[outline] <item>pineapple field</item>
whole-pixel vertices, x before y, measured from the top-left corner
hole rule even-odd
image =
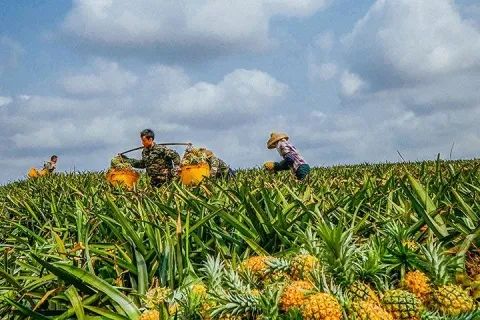
[[[313,169],[307,182],[296,182],[288,172],[275,175],[256,169],[240,171],[234,180],[208,180],[194,188],[175,183],[153,190],[143,175],[134,190],[108,185],[104,173],[57,174],[16,182],[0,187],[0,319],[166,319],[327,320],[354,319],[361,320],[480,319],[480,160],[438,161],[392,164],[367,164]]]

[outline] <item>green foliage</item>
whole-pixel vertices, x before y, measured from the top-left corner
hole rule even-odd
[[[358,278],[379,288],[397,285],[407,270],[419,268],[444,282],[452,281],[455,272],[461,271],[465,254],[472,245],[480,246],[480,161],[465,161],[345,166],[313,169],[307,182],[296,182],[288,172],[275,175],[258,170],[241,170],[233,181],[210,180],[198,187],[188,188],[176,183],[152,190],[143,176],[134,191],[108,186],[103,173],[56,174],[32,180],[18,181],[0,188],[0,319],[10,315],[11,319],[56,317],[56,319],[104,317],[112,319],[136,319],[144,307],[142,297],[155,284],[175,291],[174,300],[184,307],[187,313],[163,316],[195,319],[199,302],[188,293],[189,280],[203,278],[216,303],[215,314],[239,314],[244,311],[251,315],[261,314],[270,319],[301,319],[295,311],[283,314],[278,310],[279,288],[264,292],[259,298],[248,291],[256,285],[249,274],[236,273],[241,260],[253,255],[271,255],[287,260],[296,253],[305,250],[318,257],[329,281],[344,287]],[[405,244],[407,240],[419,245],[418,250]]]

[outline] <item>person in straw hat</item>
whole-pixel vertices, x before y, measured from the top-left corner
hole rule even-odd
[[[296,149],[290,141],[288,135],[284,133],[271,133],[269,140],[267,142],[267,149],[275,149],[275,147],[281,156],[282,156],[283,160],[279,162],[272,162],[272,161],[264,163],[264,168],[269,171],[274,172],[282,171],[291,169],[295,175],[297,179],[302,180],[308,175],[310,171],[310,167]]]

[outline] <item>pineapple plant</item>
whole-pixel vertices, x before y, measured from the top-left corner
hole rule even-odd
[[[155,287],[148,290],[144,298],[144,303],[147,309],[154,309],[165,303],[167,299],[171,294],[172,293],[171,289],[162,287]]]
[[[290,274],[291,262],[281,258],[273,258],[273,257],[267,261],[268,268],[267,269],[265,275],[263,279],[263,283],[264,287],[270,286],[271,285],[276,286],[280,286],[284,283],[287,283],[293,279]]]
[[[360,300],[360,301],[352,303],[350,315],[353,320],[393,320],[393,316],[384,309],[378,304],[370,300]]]
[[[455,316],[473,310],[474,306],[474,302],[468,291],[464,290],[461,286],[449,283],[455,278],[455,275],[461,264],[457,256],[451,256],[442,248],[440,244],[429,243],[423,250],[427,267],[429,268],[436,285],[431,294],[431,298],[429,301],[429,307],[435,311],[439,311],[442,315],[449,316]]]
[[[299,280],[300,281],[293,281],[286,286],[283,290],[280,300],[280,310],[287,312],[293,308],[299,308],[305,300],[307,296],[314,288],[313,284],[311,282]]]
[[[403,246],[407,249],[413,252],[418,253],[420,249],[419,243],[416,241],[412,239],[406,239],[402,241]]]
[[[342,319],[342,310],[340,305],[336,298],[329,294],[325,293],[315,293],[317,294],[310,295],[303,303],[300,308],[302,316],[304,320],[338,320]]]
[[[480,251],[477,247],[473,247],[475,248],[468,250],[466,254],[465,266],[467,273],[469,277],[476,281],[480,281]]]
[[[319,267],[319,261],[316,257],[309,254],[301,254],[293,257],[290,263],[290,274],[293,280],[305,280],[309,278],[312,271]]]
[[[347,294],[349,297],[353,302],[364,301],[370,301],[376,304],[380,304],[380,300],[378,296],[375,292],[369,285],[364,283],[360,281],[355,281],[348,289]]]
[[[242,262],[241,267],[242,269],[247,270],[252,273],[256,276],[261,279],[262,278],[266,275],[269,269],[269,267],[268,262],[272,260],[274,258],[270,256],[251,256]]]
[[[139,320],[160,320],[160,315],[159,311],[155,310],[147,310],[143,312],[140,317]]]
[[[422,319],[472,320],[480,317],[473,312],[463,312],[475,307],[468,294],[474,295],[479,262],[477,247],[471,248],[459,264],[446,258],[454,258],[476,229],[479,204],[477,198],[479,161],[465,162],[435,163],[344,167],[313,169],[311,179],[303,184],[290,183],[285,174],[265,177],[260,171],[241,171],[235,181],[205,181],[210,194],[207,198],[201,189],[188,189],[175,183],[151,190],[143,179],[132,192],[110,187],[103,174],[62,174],[29,181],[19,181],[0,188],[0,216],[5,222],[0,227],[0,269],[6,276],[0,278],[0,319],[9,318],[15,312],[35,308],[35,312],[45,315],[71,308],[72,302],[64,298],[65,283],[78,274],[95,275],[121,294],[122,304],[104,295],[100,299],[88,288],[80,288],[81,298],[98,311],[107,313],[125,306],[122,314],[129,318],[140,318],[143,310],[137,303],[137,293],[148,287],[154,275],[161,279],[161,288],[149,292],[150,301],[141,301],[154,309],[143,312],[143,317],[161,318],[167,314],[180,320],[223,319],[300,319],[302,311],[307,319],[341,318],[341,309],[332,299],[348,310],[348,319],[394,318],[394,314],[385,314],[387,307],[373,303],[377,299],[371,289],[400,285],[431,309],[421,315]],[[324,272],[324,277],[310,279],[322,293],[300,293],[300,307],[290,307],[297,291],[289,294],[290,274],[296,279],[309,278],[313,259],[296,257],[280,262],[265,255],[248,258],[252,251],[283,255],[298,251],[302,247],[319,259],[313,273]],[[426,210],[444,221],[449,236],[442,236],[441,250],[453,253],[431,256],[423,251],[433,239],[440,238],[431,223],[425,232],[418,231],[424,223],[426,197],[435,194],[432,202],[439,210]],[[392,298],[383,297],[383,302],[401,315],[417,305],[402,295],[394,306]],[[223,258],[209,266],[210,273],[201,275],[201,282],[194,285],[190,278],[200,276],[198,268],[212,252]],[[405,167],[428,188],[420,195],[405,178]],[[230,258],[235,266],[240,256],[245,258],[243,265],[248,272],[231,273]],[[450,192],[458,187],[466,205],[459,211],[460,202]],[[85,318],[99,315],[85,307]],[[181,232],[176,232],[178,217],[181,221]],[[309,237],[302,236],[303,230],[312,230]],[[333,284],[331,292],[321,283]],[[464,275],[464,280],[453,278],[459,273]],[[471,220],[465,224],[468,207]],[[455,286],[460,281],[467,291]],[[64,313],[59,318],[75,317]],[[10,297],[12,284],[16,293]],[[68,270],[59,274],[59,267]],[[425,276],[413,270],[423,270]]]
[[[457,285],[448,284],[437,287],[432,293],[432,297],[430,303],[431,307],[435,310],[438,310],[442,314],[448,316],[454,316],[474,310],[474,302],[472,298],[466,290]]]
[[[406,274],[403,281],[403,285],[405,289],[412,293],[424,303],[427,302],[430,297],[432,291],[429,278],[421,271],[415,270],[416,271],[411,271]]]
[[[191,288],[191,293],[199,297],[203,297],[205,296],[207,292],[207,288],[206,287],[203,283],[195,283]]]
[[[421,312],[423,308],[421,301],[413,294],[407,291],[399,289],[392,290],[386,291],[381,301],[384,309],[392,315],[394,320],[419,320]]]

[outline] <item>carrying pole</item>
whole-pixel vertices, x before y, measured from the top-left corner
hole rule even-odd
[[[159,145],[166,146],[174,145],[178,145],[189,146],[193,144],[191,143],[156,143]],[[134,148],[123,152],[119,154],[121,155],[134,151],[139,150],[145,148],[142,146],[140,147]]]

